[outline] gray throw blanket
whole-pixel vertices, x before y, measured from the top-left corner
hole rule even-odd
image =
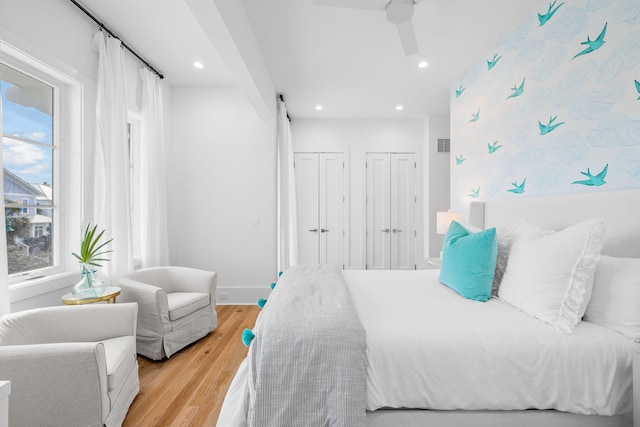
[[[340,268],[326,265],[300,265],[288,269],[278,281],[254,327],[255,337],[249,349],[249,360],[247,421],[249,426],[297,427],[360,426],[365,425],[366,375],[365,333],[356,312]]]

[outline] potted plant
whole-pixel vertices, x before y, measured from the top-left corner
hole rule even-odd
[[[82,266],[82,279],[72,288],[72,295],[78,299],[89,298],[93,298],[103,295],[105,288],[104,283],[99,279],[96,273],[96,267],[102,267],[101,262],[110,260],[102,256],[113,251],[104,249],[113,239],[102,242],[101,241],[105,231],[104,229],[98,232],[97,225],[86,224],[79,254],[72,253]]]

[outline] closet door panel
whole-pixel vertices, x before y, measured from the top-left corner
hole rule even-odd
[[[344,156],[340,153],[319,153],[319,160],[319,264],[326,264],[343,265],[344,217]]]
[[[367,269],[390,269],[391,264],[390,244],[391,240],[390,199],[390,178],[389,157],[388,153],[367,153],[366,160],[366,210],[367,218],[366,223]]]
[[[317,153],[295,153],[295,167],[296,191],[298,214],[298,218],[299,262],[303,264],[317,264],[319,257],[319,191],[318,180],[319,166]]]
[[[390,157],[391,165],[391,260],[391,269],[415,269],[416,265],[415,252],[415,219],[416,185],[415,180],[416,170],[415,153],[392,153]]]

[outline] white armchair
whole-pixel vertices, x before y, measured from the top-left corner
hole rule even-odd
[[[122,290],[119,301],[137,302],[139,306],[137,338],[137,352],[153,360],[160,360],[164,357],[169,357],[181,349],[205,336],[217,327],[217,319],[215,294],[217,279],[216,273],[187,267],[168,266],[142,269],[131,273],[117,281]]]
[[[0,378],[11,381],[11,394],[9,400],[9,426],[120,426],[131,404],[139,390],[139,382],[135,343],[137,308],[136,304],[91,304],[93,305],[49,307],[13,313],[0,317]]]

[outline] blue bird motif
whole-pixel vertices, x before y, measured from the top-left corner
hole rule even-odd
[[[471,188],[471,192],[468,196],[473,198],[477,198],[479,197],[480,187],[479,187],[476,189]]]
[[[578,181],[572,182],[572,184],[579,184],[589,186],[600,186],[606,183],[605,179],[608,169],[608,163],[601,172],[596,175],[592,175],[589,168],[588,168],[586,172],[579,172],[584,175],[589,179]]]
[[[634,80],[636,89],[639,94],[640,94],[640,82],[638,80]],[[639,100],[640,100],[640,96],[636,99]]]
[[[518,185],[516,180],[511,184],[515,187],[506,191],[511,192],[516,194],[520,194],[524,193],[525,189],[524,188],[526,183],[526,179],[527,178],[523,179],[522,183]]]
[[[498,140],[495,140],[493,144],[491,144],[487,143],[488,149],[488,153],[490,154],[495,153],[498,149],[502,147],[502,145],[496,145],[498,144]]]
[[[503,56],[499,56],[498,53],[495,53],[492,60],[487,60],[487,62],[488,70],[492,70],[494,67],[502,57]]]
[[[547,13],[543,15],[538,13],[539,25],[543,26],[556,12],[564,3],[564,2],[560,3],[554,10],[555,5],[557,0],[554,0],[549,6]]]
[[[515,91],[510,95],[506,99],[513,98],[520,96],[524,91],[524,88],[526,77],[525,77],[519,87],[514,84],[514,86],[511,90]]]
[[[460,165],[466,160],[463,155],[459,155],[461,156],[456,156],[455,161],[456,159],[456,165]]]
[[[456,89],[455,90],[456,98],[460,97],[462,93],[463,93],[466,88],[462,85],[460,85],[460,87]]]
[[[607,22],[604,26],[598,37],[593,41],[591,41],[589,36],[587,37],[587,41],[580,43],[588,46],[587,48],[575,55],[572,59],[575,59],[576,57],[590,53],[602,47],[605,42],[604,37],[606,33],[607,27]]]
[[[472,119],[469,120],[469,122],[475,122],[479,120],[479,115],[480,109],[478,109],[477,112],[472,114]]]
[[[545,135],[549,133],[555,129],[559,126],[565,123],[566,122],[561,122],[554,124],[553,123],[557,118],[557,116],[552,116],[554,117],[550,117],[549,123],[545,125],[538,121],[538,123],[540,131],[540,135]]]

